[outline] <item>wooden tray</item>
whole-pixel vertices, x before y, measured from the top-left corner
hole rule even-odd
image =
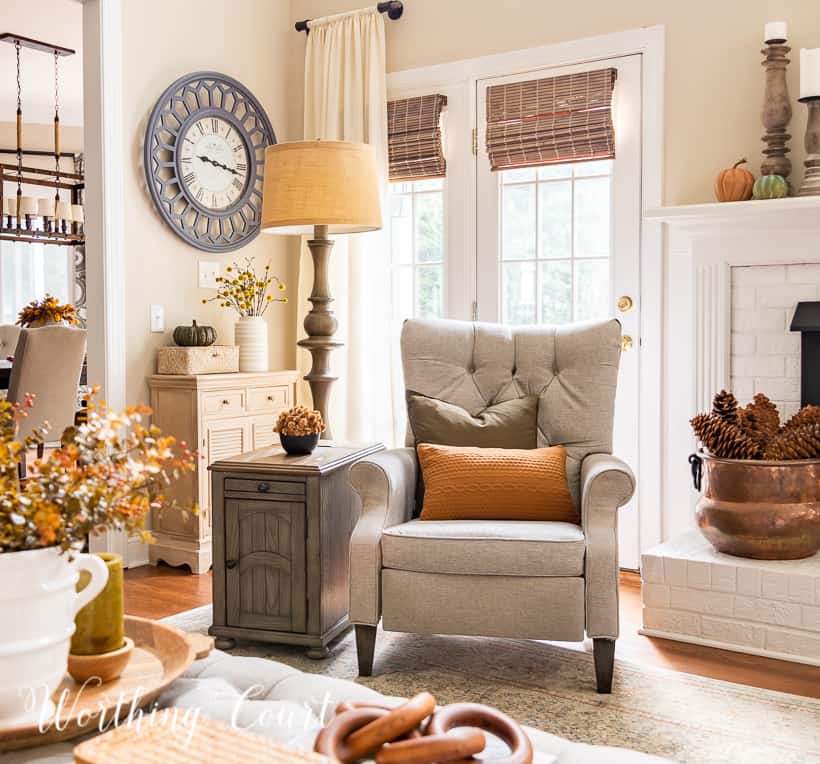
[[[160,719],[158,724],[140,728],[124,726],[83,742],[74,749],[75,764],[128,764],[154,762],[169,764],[329,764],[330,760],[321,755],[282,745],[267,739],[200,716],[194,720],[182,709],[172,709],[175,713]]]
[[[41,732],[37,724],[0,729],[0,752],[50,744],[99,731],[102,716],[106,725],[103,729],[110,729],[119,702],[120,719],[125,722],[136,694],[139,707],[144,707],[153,702],[195,659],[195,650],[184,633],[177,629],[149,619],[125,616],[125,634],[136,643],[128,665],[119,679],[96,687],[92,683],[83,688],[67,675],[53,697],[57,704],[62,693],[67,690],[67,696],[62,706],[58,707],[59,727],[54,719],[45,732]],[[83,725],[79,727],[77,721],[79,715],[84,715]]]

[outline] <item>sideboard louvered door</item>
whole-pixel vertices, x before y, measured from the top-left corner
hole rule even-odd
[[[304,633],[306,626],[305,534],[305,504],[292,502],[242,500],[230,499],[225,502],[225,532],[226,582],[228,610],[227,615],[228,624],[237,627]]]

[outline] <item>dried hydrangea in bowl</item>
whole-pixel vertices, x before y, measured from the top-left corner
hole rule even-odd
[[[303,406],[297,406],[280,414],[273,430],[279,434],[282,447],[289,455],[309,455],[317,446],[321,434],[326,428],[320,412]]]

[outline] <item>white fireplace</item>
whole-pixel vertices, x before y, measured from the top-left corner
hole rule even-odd
[[[662,453],[662,535],[664,543],[642,554],[644,633],[820,665],[820,554],[806,561],[758,562],[716,553],[694,528],[694,505],[697,499],[687,461],[696,446],[688,421],[695,413],[709,410],[714,393],[731,388],[743,405],[758,391],[767,394],[778,406],[782,418],[792,415],[800,406],[800,335],[788,330],[797,302],[820,299],[820,196],[748,202],[678,206],[647,212],[647,219],[666,223],[668,236],[665,260]]]

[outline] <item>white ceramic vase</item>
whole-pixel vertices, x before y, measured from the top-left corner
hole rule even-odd
[[[50,698],[66,674],[70,640],[75,628],[75,614],[102,591],[107,581],[109,571],[104,561],[96,556],[76,553],[72,561],[56,547],[35,550],[0,553],[0,678],[0,728],[48,721],[56,710]],[[78,595],[76,588],[80,570],[86,570],[92,575],[88,585]]]
[[[239,348],[239,371],[244,372],[267,372],[269,365],[268,332],[267,323],[262,316],[249,316],[240,318],[234,326],[234,337],[235,343]]]

